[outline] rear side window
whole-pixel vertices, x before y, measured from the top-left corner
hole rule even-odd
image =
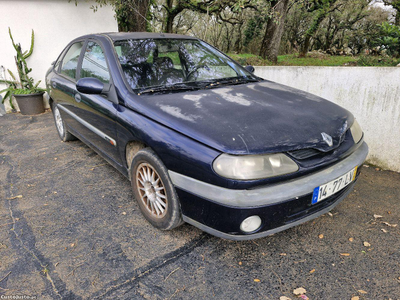
[[[82,47],[83,47],[83,42],[77,42],[72,45],[67,52],[64,57],[62,63],[60,73],[69,77],[73,79],[76,79],[76,72],[80,55]]]
[[[110,79],[110,74],[107,65],[106,59],[103,51],[99,44],[95,43],[97,42],[89,41],[87,46],[82,63],[80,78],[89,77],[97,78],[104,83],[109,83]]]
[[[62,53],[59,56],[54,65],[54,69],[58,72],[59,72],[59,68],[61,63],[64,56],[67,51],[67,49],[64,49]]]

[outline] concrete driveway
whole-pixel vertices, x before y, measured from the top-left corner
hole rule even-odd
[[[302,225],[263,239],[245,242],[234,242],[213,237],[189,225],[184,225],[170,232],[163,232],[155,229],[145,221],[133,199],[129,182],[89,148],[79,141],[63,143],[58,138],[51,113],[47,112],[33,118],[14,113],[0,118],[0,295],[22,295],[35,296],[39,299],[277,299],[283,296],[296,300],[293,290],[302,286],[306,291],[302,299],[358,299],[400,299],[400,173],[377,170],[373,167],[364,168],[354,192],[330,213]]]

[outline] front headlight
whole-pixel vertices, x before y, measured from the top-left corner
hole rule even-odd
[[[354,120],[354,122],[350,129],[353,139],[356,144],[360,141],[363,135],[363,132],[360,126],[357,121],[358,120]]]
[[[216,173],[225,178],[243,180],[250,180],[259,179],[278,176],[295,172],[299,169],[297,164],[284,154],[281,153],[277,154],[251,155],[236,156],[227,154],[223,154],[216,158],[213,164],[213,167]]]

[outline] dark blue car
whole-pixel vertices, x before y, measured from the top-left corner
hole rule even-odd
[[[156,227],[167,231],[187,222],[218,237],[239,240],[259,238],[291,227],[326,213],[349,194],[355,183],[368,152],[361,128],[350,112],[328,101],[313,95],[257,77],[250,66],[244,68],[213,47],[196,38],[179,35],[147,33],[108,33],[84,36],[76,39],[68,45],[47,73],[46,80],[50,102],[60,138],[64,141],[78,138],[91,147],[131,181],[134,196],[145,218]]]

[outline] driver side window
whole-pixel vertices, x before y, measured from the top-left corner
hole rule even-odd
[[[103,51],[99,44],[90,40],[85,51],[81,69],[80,78],[89,77],[97,78],[102,82],[106,84],[110,83],[110,74],[107,65],[106,59]]]

